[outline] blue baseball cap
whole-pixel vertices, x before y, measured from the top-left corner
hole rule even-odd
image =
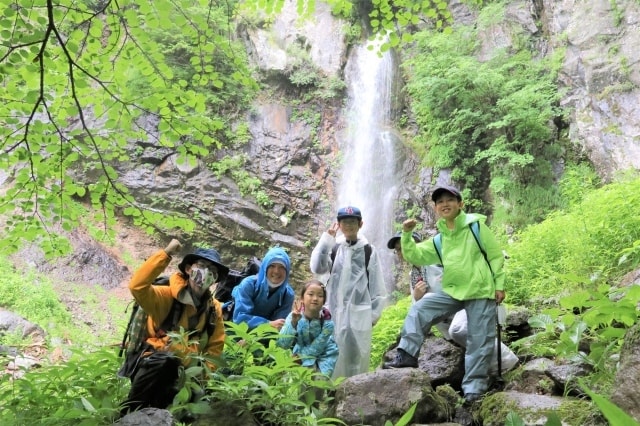
[[[356,207],[351,206],[347,206],[347,207],[340,208],[337,213],[337,220],[340,221],[341,219],[350,218],[356,218],[360,220],[362,220],[362,215],[360,209]]]

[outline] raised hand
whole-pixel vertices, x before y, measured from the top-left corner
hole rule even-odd
[[[172,239],[165,249],[164,250],[169,256],[173,256],[173,255],[178,253],[182,248],[182,244],[176,239]]]
[[[403,232],[412,232],[415,227],[417,223],[415,219],[408,219],[403,222]]]
[[[339,230],[339,224],[338,222],[334,222],[330,228],[327,231],[328,234],[334,237],[337,235],[337,231]]]
[[[303,305],[303,303],[301,299],[296,299],[294,302],[292,309],[292,327],[297,328],[298,321],[299,321],[302,315]]]

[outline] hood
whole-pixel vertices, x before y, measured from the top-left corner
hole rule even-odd
[[[287,253],[280,247],[275,247],[268,250],[263,259],[258,274],[257,280],[260,285],[267,285],[266,274],[267,269],[272,263],[277,262],[284,264],[286,269],[286,276],[283,285],[288,283],[291,267],[290,259]]]
[[[457,232],[461,229],[466,228],[470,223],[476,222],[485,223],[486,219],[485,215],[474,213],[470,213],[468,214],[463,211],[462,210],[455,219],[455,232]],[[450,234],[453,232],[447,228],[446,221],[445,219],[439,219],[436,224],[438,231],[446,234]]]

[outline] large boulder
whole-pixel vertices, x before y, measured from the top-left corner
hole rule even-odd
[[[450,415],[451,410],[445,398],[439,395],[431,386],[431,378],[419,369],[380,370],[351,377],[342,382],[337,388],[334,400],[328,416],[338,418],[348,425],[361,425],[382,426],[388,421],[395,422],[407,412],[413,404],[418,404],[413,418],[414,423],[437,422],[446,421]]]
[[[593,426],[604,424],[601,418],[594,418],[591,410],[590,401],[566,397],[539,395],[511,391],[507,392],[500,392],[487,396],[482,402],[477,414],[483,426],[505,426],[509,413],[515,413],[523,420],[525,425],[541,425],[546,424],[551,412],[558,417],[562,425],[570,425]]]
[[[459,391],[464,373],[464,359],[465,349],[459,346],[442,338],[430,336],[425,339],[418,357],[418,368],[429,376],[431,380],[430,384],[435,387],[445,384],[448,384]],[[397,353],[397,349],[393,349],[384,355],[384,360],[389,361],[393,359]]]
[[[7,310],[0,308],[0,334],[10,333],[11,334],[17,334],[24,339],[32,339],[34,344],[40,344],[44,343],[46,335],[45,331],[39,326],[30,322],[19,315]]]

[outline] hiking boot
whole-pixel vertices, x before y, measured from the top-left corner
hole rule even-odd
[[[470,405],[482,399],[483,395],[484,394],[476,393],[468,393],[464,395],[465,403],[463,404],[467,405]]]
[[[395,357],[393,361],[383,363],[383,369],[408,368],[417,368],[418,366],[417,358],[409,354],[402,349],[398,349]]]

